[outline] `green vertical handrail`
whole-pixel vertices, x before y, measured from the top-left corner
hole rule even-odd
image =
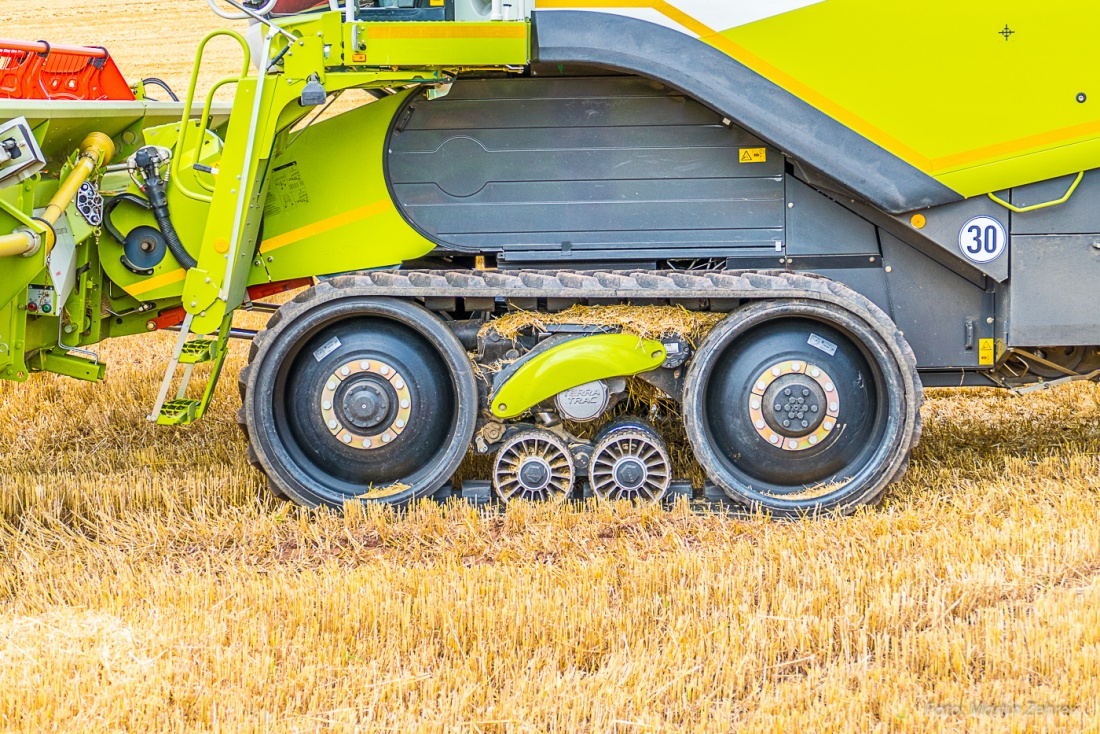
[[[207,117],[210,113],[214,92],[220,87],[228,83],[237,82],[247,77],[251,59],[251,53],[247,42],[241,34],[232,30],[222,29],[210,32],[200,41],[196,54],[185,104],[182,114],[180,129],[174,149],[171,171],[175,181],[176,188],[187,197],[197,201],[208,203],[212,201],[211,196],[190,190],[183,182],[179,174],[186,143],[192,107],[197,90],[199,75],[206,45],[215,38],[222,36],[232,37],[241,45],[244,57],[241,75],[235,78],[231,77],[219,81],[207,96],[200,122],[200,133],[197,150],[201,151]]]

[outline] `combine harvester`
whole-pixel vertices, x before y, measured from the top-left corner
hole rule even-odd
[[[0,42],[0,377],[20,382],[43,370],[94,382],[105,374],[92,345],[113,337],[164,329],[179,330],[150,419],[165,425],[188,424],[208,409],[230,336],[255,337],[240,384],[250,457],[278,495],[312,507],[362,499],[401,504],[443,488],[470,449],[494,457],[492,483],[501,500],[577,497],[586,483],[603,499],[661,500],[673,481],[667,448],[644,416],[620,416],[627,386],[643,379],[678,403],[693,452],[713,483],[737,502],[781,516],[874,504],[903,473],[920,432],[921,387],[987,385],[1022,391],[1100,376],[1100,84],[1099,7],[1081,0],[1051,8],[1021,0],[918,3],[871,0],[511,0],[271,1],[242,5],[218,13],[252,21],[247,34],[220,30],[203,40],[183,103],[148,99],[156,79],[129,87],[104,49]],[[721,319],[699,344],[672,332],[653,339],[560,318],[570,306],[612,304],[708,312]],[[196,84],[206,42],[221,35],[240,42],[243,70],[200,94]],[[494,331],[491,322],[517,309],[557,314],[511,338]],[[266,328],[255,336],[232,329],[232,316],[241,308],[275,311]],[[351,111],[318,120],[330,101],[354,88],[374,98]],[[278,310],[259,299],[305,284],[310,287]],[[188,385],[194,366],[207,362],[211,376],[201,397]],[[608,418],[619,416],[589,442],[574,424]],[[225,86],[235,93],[231,106],[211,102]]]

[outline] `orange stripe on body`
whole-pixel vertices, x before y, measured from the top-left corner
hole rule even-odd
[[[186,277],[186,270],[180,268],[149,279],[141,281],[130,286],[124,287],[124,290],[131,295],[135,296],[151,292],[157,289],[183,281]]]
[[[983,163],[1001,160],[1024,154],[1031,150],[1066,144],[1078,138],[1100,135],[1100,122],[1093,122],[1038,134],[933,159],[926,156],[864,119],[836,103],[777,67],[663,0],[538,0],[539,8],[577,9],[647,8],[655,10],[700,36],[700,40],[713,46],[845,125],[927,173],[946,173]]]
[[[449,24],[431,23],[423,26],[413,25],[368,27],[367,31],[368,39],[381,40],[446,39],[526,39],[528,31],[526,23],[502,23],[491,26],[479,25],[471,27],[460,24]]]
[[[328,232],[333,230],[386,212],[395,209],[392,200],[386,199],[368,205],[333,216],[290,231],[263,241],[260,248],[260,253],[267,253],[307,238]]]

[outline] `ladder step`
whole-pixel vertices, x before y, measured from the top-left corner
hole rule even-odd
[[[216,360],[218,341],[213,339],[195,339],[185,343],[181,352],[179,360],[180,364],[199,364],[212,362]]]
[[[187,399],[179,399],[166,402],[159,413],[156,421],[158,425],[189,425],[195,420],[202,401]]]

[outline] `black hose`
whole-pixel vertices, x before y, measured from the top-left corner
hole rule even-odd
[[[179,237],[170,218],[166,193],[166,181],[159,177],[156,164],[145,148],[135,154],[136,163],[145,181],[144,192],[151,206],[153,215],[169,250],[175,259],[186,271],[198,266],[197,260],[187,251]]]
[[[172,101],[176,102],[180,101],[178,97],[169,86],[166,82],[158,78],[152,77],[142,79],[142,84],[149,87],[150,85],[159,87],[166,92]]]
[[[103,209],[103,224],[109,235],[113,238],[120,244],[125,244],[126,238],[114,225],[111,217],[114,210],[118,205],[124,202],[129,202],[139,206],[147,210],[151,209],[151,205],[144,199],[132,194],[124,193],[108,199]]]

